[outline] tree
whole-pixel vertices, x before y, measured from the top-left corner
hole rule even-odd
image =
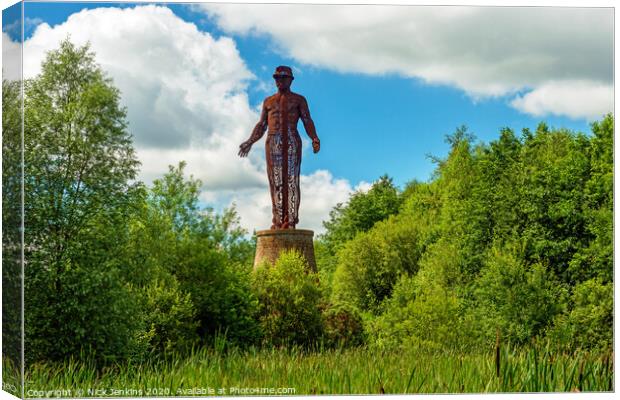
[[[346,242],[354,238],[358,233],[367,232],[378,222],[384,220],[398,212],[402,203],[402,198],[393,183],[392,179],[385,175],[376,181],[368,192],[358,191],[352,194],[346,204],[338,204],[330,213],[330,220],[322,222],[327,231],[318,238],[316,245],[316,251],[317,265],[322,281],[327,283],[329,288],[337,265],[336,253],[339,249],[343,248]],[[325,291],[329,296],[329,290]]]
[[[614,124],[613,116],[609,114],[602,121],[593,123],[592,128],[593,136],[590,141],[588,152],[591,166],[589,180],[585,183],[584,196],[584,208],[585,230],[584,235],[589,239],[588,244],[578,251],[570,262],[569,273],[574,281],[581,282],[597,277],[606,282],[611,282],[613,278],[613,174],[614,167],[613,160],[613,146]]]
[[[378,313],[384,300],[390,297],[394,286],[402,274],[411,275],[417,273],[419,260],[424,250],[424,243],[421,239],[421,232],[416,220],[409,217],[398,215],[377,223],[371,230],[359,234],[344,245],[337,255],[337,266],[333,276],[333,290],[331,296],[332,302],[336,304],[348,303],[356,307],[363,312]]]
[[[508,246],[504,248],[492,248],[486,254],[484,267],[475,283],[475,302],[468,308],[477,329],[476,338],[489,347],[493,342],[497,329],[500,329],[502,337],[505,341],[519,344],[526,343],[533,337],[537,336],[552,323],[553,318],[565,309],[566,301],[566,289],[546,267],[539,263],[527,265],[518,251]]]
[[[238,224],[238,219],[234,209],[225,210],[222,214],[215,214],[212,209],[200,207],[198,198],[202,184],[199,180],[184,175],[185,162],[181,162],[177,167],[170,166],[168,172],[161,179],[156,179],[147,194],[146,208],[143,215],[136,221],[134,232],[136,238],[132,251],[132,264],[144,282],[149,280],[138,271],[145,264],[150,265],[160,276],[172,275],[178,282],[180,291],[189,295],[195,311],[198,335],[208,344],[216,334],[226,332],[227,340],[236,344],[250,344],[258,338],[258,326],[253,318],[256,305],[249,286],[251,264],[250,257],[254,254],[252,244],[245,237],[245,232]]]
[[[87,345],[100,361],[127,356],[132,350],[140,324],[133,317],[137,312],[137,305],[124,278],[124,264],[120,254],[128,235],[127,221],[139,186],[130,182],[136,177],[138,164],[132,145],[132,138],[127,129],[126,111],[120,104],[120,93],[98,65],[88,45],[77,47],[68,40],[62,41],[58,49],[48,52],[38,76],[25,82],[25,168],[26,260],[26,337],[29,360],[58,359],[77,354]]]
[[[28,196],[26,206],[31,244],[40,244],[44,237],[54,242],[54,256],[58,261],[65,255],[66,247],[92,216],[116,209],[125,202],[132,187],[129,181],[135,178],[139,163],[135,157],[131,136],[127,130],[126,110],[120,106],[120,93],[96,63],[88,45],[78,48],[66,39],[61,44],[59,49],[48,53],[42,65],[42,72],[37,78],[26,81],[25,98],[25,111],[26,191]]]
[[[524,257],[528,263],[542,263],[548,265],[555,274],[564,282],[572,285],[576,284],[576,276],[571,272],[569,265],[575,253],[588,244],[591,238],[585,233],[586,219],[584,215],[585,194],[584,190],[590,174],[590,162],[588,155],[589,139],[584,135],[568,131],[564,129],[550,130],[542,123],[533,137],[528,140],[522,148],[518,165],[514,170],[515,178],[512,190],[516,192],[519,200],[515,207],[516,221],[513,236],[521,241],[525,247]]]
[[[577,284],[574,288],[571,300],[573,307],[569,312],[560,315],[556,318],[554,326],[549,331],[549,336],[555,344],[571,351],[580,348],[606,350],[613,348],[613,283],[602,283],[600,279],[596,278]]]
[[[359,232],[363,232],[367,231],[377,223],[398,212],[401,204],[398,190],[394,185],[392,179],[386,175],[382,175],[372,186],[368,192],[358,191],[353,194],[346,205],[338,204],[330,213],[330,220],[323,223],[327,231],[321,238],[333,248],[337,248],[345,242],[351,239]]]
[[[20,82],[3,80],[2,85],[2,278],[3,354],[8,356],[15,366],[21,365],[21,358],[21,266],[22,182],[21,158],[22,154],[21,143],[22,131]]]

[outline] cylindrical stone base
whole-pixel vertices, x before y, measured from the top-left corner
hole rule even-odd
[[[257,240],[256,252],[254,264],[254,268],[264,261],[274,264],[282,251],[294,249],[298,250],[306,260],[311,271],[316,272],[317,270],[314,252],[313,241],[314,232],[310,230],[294,229],[281,229],[279,230],[264,230],[256,232]]]

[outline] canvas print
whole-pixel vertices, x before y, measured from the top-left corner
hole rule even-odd
[[[2,10],[2,368],[3,390],[17,397],[42,398],[377,394],[614,392],[613,305],[613,256],[614,10],[610,7],[511,7],[384,5],[81,2],[24,1]]]

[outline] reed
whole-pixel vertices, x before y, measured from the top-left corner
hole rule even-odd
[[[150,396],[223,394],[234,395],[235,388],[294,388],[289,394],[358,394],[522,392],[613,391],[613,353],[608,352],[598,355],[582,352],[567,354],[555,352],[549,347],[516,348],[502,345],[498,341],[496,347],[485,354],[432,353],[412,349],[390,352],[380,352],[365,348],[307,351],[296,348],[283,348],[251,349],[244,351],[217,346],[213,349],[197,349],[184,356],[169,355],[165,358],[154,358],[138,364],[132,363],[112,365],[99,370],[91,363],[72,360],[63,363],[35,364],[27,368],[25,393],[51,391],[50,397],[54,397],[54,391],[67,390],[78,397],[107,396]]]

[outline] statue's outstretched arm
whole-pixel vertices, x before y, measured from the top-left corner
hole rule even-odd
[[[259,140],[264,134],[267,129],[268,124],[267,117],[267,113],[264,101],[259,121],[254,128],[251,134],[249,139],[240,145],[238,155],[241,157],[245,157],[249,152],[253,144]]]
[[[261,114],[259,121],[254,128],[250,137],[248,140],[252,144],[258,141],[264,134],[267,129],[268,124],[267,117],[267,113],[265,103],[264,101],[263,104]]]

